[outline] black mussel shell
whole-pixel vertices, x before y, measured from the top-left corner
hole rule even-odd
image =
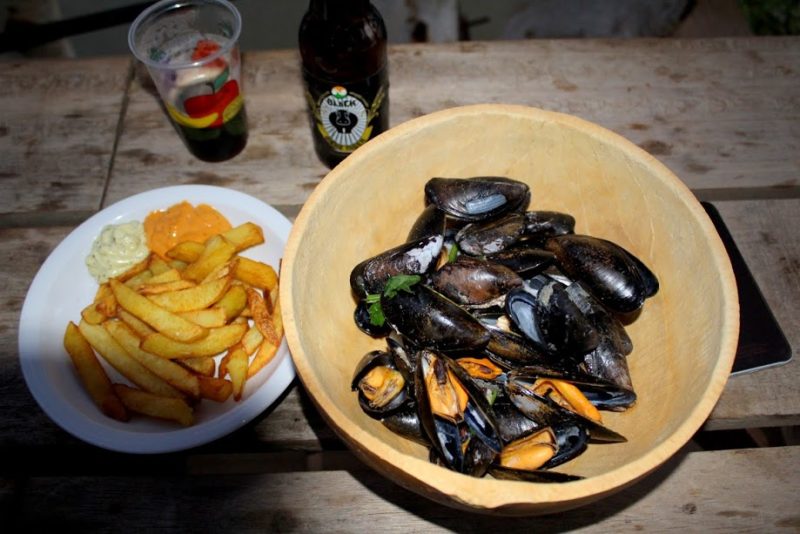
[[[506,312],[516,327],[539,349],[568,358],[576,358],[594,349],[600,342],[599,332],[589,319],[569,297],[563,284],[544,276],[537,276],[524,287],[511,290],[506,297]]]
[[[527,245],[523,243],[486,256],[486,260],[506,266],[518,274],[523,277],[531,277],[542,272],[548,267],[553,264],[555,256],[552,252],[542,249]]]
[[[493,303],[504,296],[510,289],[521,286],[523,282],[522,278],[513,271],[501,265],[462,255],[455,260],[444,265],[429,276],[429,283],[435,289],[458,304],[479,306]]]
[[[633,259],[633,255],[618,245],[610,241],[585,235],[564,235],[548,239],[544,247],[555,254],[559,268],[572,278],[583,282],[588,290],[610,310],[624,314],[635,312],[641,308],[646,297],[657,288],[657,281],[648,268],[646,275],[640,267],[641,262]],[[648,278],[647,283],[643,278]]]
[[[516,212],[512,212],[498,218],[471,223],[462,228],[456,235],[456,241],[461,251],[474,256],[481,256],[496,253],[506,249],[520,240],[525,228],[525,218],[523,214]]]
[[[543,483],[561,483],[575,481],[584,479],[583,476],[567,474],[555,471],[543,470],[545,469],[528,471],[524,470],[513,469],[497,466],[491,466],[488,472],[491,476],[500,480],[510,480]]]
[[[382,293],[385,283],[394,275],[422,275],[428,273],[435,267],[443,245],[443,235],[425,237],[416,241],[411,241],[377,255],[360,263],[351,271],[350,280],[351,288],[355,294],[362,298],[369,294]]]
[[[436,177],[428,181],[425,187],[426,199],[453,218],[472,221],[490,219],[511,211],[518,211],[526,209],[530,201],[530,190],[527,184],[503,177],[443,178]]]
[[[500,394],[492,405],[492,411],[497,428],[503,443],[507,444],[515,440],[542,428],[540,424],[525,416],[511,401],[506,394]]]
[[[557,451],[555,455],[542,466],[542,469],[549,469],[567,462],[575,458],[584,452],[588,446],[589,436],[585,427],[577,423],[570,421],[565,421],[560,424],[555,425],[552,430],[556,438]]]
[[[633,344],[624,326],[617,316],[612,313],[586,290],[582,282],[571,283],[566,290],[570,298],[593,322],[603,339],[607,340],[621,354],[626,356],[632,352]]]
[[[351,384],[351,389],[358,392],[359,403],[363,411],[368,415],[376,419],[380,419],[398,410],[410,400],[409,390],[412,383],[413,377],[405,375],[396,365],[392,354],[386,351],[375,350],[365,354],[357,366]],[[379,366],[383,366],[400,372],[403,377],[405,384],[401,391],[396,395],[386,404],[382,406],[372,406],[361,390],[358,386],[360,381],[369,371]]]
[[[410,401],[393,413],[382,418],[381,421],[388,429],[399,435],[423,445],[427,446],[431,445],[422,427],[419,416],[416,402]]]
[[[388,323],[384,322],[384,325],[376,325],[371,322],[369,311],[369,304],[362,300],[357,303],[354,313],[354,322],[361,331],[372,337],[378,338],[387,336],[392,330]]]
[[[481,352],[489,342],[490,335],[482,324],[468,312],[436,291],[422,284],[415,284],[410,291],[399,291],[394,297],[382,299],[382,307],[387,320],[397,332],[420,348],[426,348],[451,353],[466,351]]]
[[[546,351],[538,349],[526,337],[516,333],[507,331],[491,326],[486,326],[491,337],[485,351],[488,357],[496,364],[506,369],[511,369],[522,366],[530,365],[557,366],[561,364],[561,358]]]
[[[599,390],[590,393],[584,392],[590,400],[597,408],[615,411],[622,411],[635,404],[637,397],[632,384],[626,357],[617,350],[611,341],[603,340],[597,348],[584,356],[583,360],[578,367],[583,374],[593,377],[597,381],[603,381],[614,386],[613,389],[603,391]]]
[[[429,204],[421,213],[414,223],[407,237],[407,241],[417,241],[424,238],[439,235],[444,235],[446,220],[445,213],[432,204]]]
[[[564,213],[552,211],[529,211],[525,213],[526,226],[525,233],[530,239],[541,241],[554,236],[570,234],[574,233],[575,219],[571,215]]]

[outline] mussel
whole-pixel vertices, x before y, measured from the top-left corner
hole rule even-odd
[[[437,261],[443,245],[443,235],[433,235],[414,241],[410,241],[379,254],[360,263],[351,271],[350,280],[351,289],[359,298],[363,298],[370,294],[380,293],[383,289],[385,284],[393,275],[421,275],[427,273],[435,267]]]
[[[522,286],[523,282],[522,278],[512,270],[499,264],[461,255],[453,262],[447,263],[430,275],[429,280],[432,287],[457,303],[470,306],[481,306],[502,305],[502,301],[510,289]]]
[[[455,239],[461,251],[474,256],[482,256],[497,253],[506,249],[519,241],[525,229],[525,219],[523,214],[516,212],[511,212],[499,218],[471,223],[460,229],[456,235]]]
[[[473,221],[490,219],[511,211],[524,210],[530,201],[530,191],[527,184],[503,177],[474,177],[465,179],[455,178],[433,178],[428,181],[425,187],[425,193],[427,200],[451,217],[462,220]]]

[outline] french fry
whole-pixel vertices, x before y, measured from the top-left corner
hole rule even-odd
[[[247,324],[237,323],[217,328],[207,329],[208,333],[206,337],[194,342],[179,342],[161,333],[155,333],[144,338],[141,345],[142,349],[162,357],[170,359],[204,356],[215,356],[240,341],[248,328]]]
[[[136,333],[139,338],[143,338],[155,332],[155,330],[145,323],[122,308],[118,309],[117,317],[124,322]]]
[[[125,351],[154,374],[158,376],[175,388],[195,399],[199,398],[200,394],[198,379],[194,374],[174,362],[146,352],[139,347],[140,339],[125,323],[119,320],[111,320],[106,322],[104,326]]]
[[[202,255],[205,245],[196,242],[188,241],[184,241],[171,248],[166,254],[169,258],[187,263],[191,263],[197,260]]]
[[[122,403],[113,390],[111,382],[97,358],[91,346],[74,323],[70,322],[67,326],[64,338],[64,345],[83,384],[93,401],[105,415],[120,421],[129,421],[129,414]]]
[[[267,264],[240,256],[239,261],[234,274],[235,278],[249,285],[263,290],[270,291],[278,284],[278,276],[275,270]]]
[[[223,326],[226,324],[227,320],[224,309],[213,307],[215,308],[209,308],[184,312],[179,312],[178,315],[199,325],[208,328],[214,328]]]
[[[158,273],[153,273],[153,275],[143,282],[142,286],[161,284],[167,282],[172,282],[177,280],[181,280],[181,273],[176,269],[169,268],[164,262],[164,270],[162,270]]]
[[[208,240],[202,253],[198,259],[188,265],[183,271],[183,276],[188,279],[196,282],[200,282],[211,272],[221,265],[227,262],[232,258],[236,251],[235,246],[220,235],[216,235]]]
[[[237,253],[250,247],[258,245],[264,242],[263,230],[257,225],[251,222],[248,222],[231,229],[221,234],[225,239],[234,244]]]
[[[182,312],[203,309],[212,305],[222,298],[230,286],[231,282],[231,275],[223,278],[189,288],[176,291],[172,291],[148,296],[149,300],[162,308],[171,312]]]
[[[191,426],[195,420],[192,409],[182,398],[165,397],[119,384],[114,384],[113,389],[122,401],[126,408],[133,412],[153,417],[174,421],[184,426]]]
[[[235,400],[240,400],[247,377],[248,361],[248,356],[243,346],[240,344],[231,348],[223,358],[221,364],[221,368],[224,365],[225,372],[230,376],[233,389],[233,395]]]
[[[150,256],[148,256],[130,268],[126,272],[114,278],[119,281],[123,283],[145,271],[149,271],[148,267],[149,263]]]
[[[103,284],[98,291],[98,297],[95,302],[95,306],[96,310],[107,318],[115,315],[117,311],[117,302],[108,284]]]
[[[208,329],[195,324],[159,306],[147,298],[137,293],[132,289],[117,281],[112,279],[109,283],[119,305],[127,311],[166,336],[177,341],[184,342],[196,341],[208,335]]]
[[[214,358],[209,356],[210,357],[195,357],[178,359],[174,360],[176,362],[195,373],[200,378],[203,376],[208,377],[212,377],[214,374],[217,366]]]
[[[273,359],[277,352],[279,347],[268,340],[264,339],[257,352],[250,362],[247,371],[247,375],[248,379],[251,378],[269,363]]]
[[[148,269],[137,274],[130,278],[125,281],[125,285],[131,288],[135,288],[139,287],[148,280],[153,277],[152,272]]]
[[[126,378],[144,390],[163,396],[180,397],[180,393],[166,382],[154,374],[131,356],[111,335],[102,325],[91,325],[81,320],[78,327],[80,331],[92,347],[113,367]]]
[[[143,295],[147,296],[171,292],[179,291],[196,287],[195,283],[188,280],[181,279],[172,281],[155,284],[146,283],[139,288],[138,292]]]
[[[256,326],[265,338],[275,345],[279,343],[280,339],[275,329],[271,319],[271,315],[267,309],[263,296],[260,292],[252,288],[247,288],[246,291],[249,308]]]
[[[232,383],[228,380],[220,378],[205,376],[199,376],[200,388],[202,398],[211,400],[217,402],[225,402],[231,395],[233,390]]]
[[[225,294],[215,305],[215,307],[219,307],[225,312],[226,320],[229,321],[239,316],[246,307],[247,305],[247,296],[244,288],[240,285],[232,285]]]
[[[157,276],[166,271],[173,269],[166,261],[156,254],[151,254],[149,259],[148,268],[155,276]]]
[[[109,287],[108,284],[100,284],[96,293],[93,302],[84,308],[81,312],[82,318],[91,324],[101,324],[108,316],[97,308],[97,304],[109,295],[113,296]]]

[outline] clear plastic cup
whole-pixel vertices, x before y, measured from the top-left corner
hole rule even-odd
[[[162,0],[143,11],[131,25],[128,36],[130,50],[146,67],[162,100],[167,113],[189,151],[200,160],[216,162],[230,159],[242,151],[246,144],[248,135],[247,120],[240,80],[240,58],[238,40],[241,29],[241,17],[237,9],[227,0]]]

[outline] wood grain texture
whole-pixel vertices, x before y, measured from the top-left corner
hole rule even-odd
[[[450,107],[483,102],[523,104],[576,115],[618,132],[659,158],[692,188],[718,190],[732,188],[788,188],[800,186],[797,178],[800,161],[785,156],[800,150],[800,134],[795,126],[800,116],[800,50],[797,37],[701,40],[573,40],[393,46],[390,50],[390,122],[393,126],[422,115]],[[298,56],[294,51],[253,52],[244,55],[244,88],[250,123],[250,140],[242,155],[220,165],[199,162],[186,151],[152,95],[134,80],[108,195],[109,202],[158,186],[181,183],[202,183],[235,187],[271,203],[302,203],[328,170],[314,156],[302,94]]]
[[[797,353],[800,342],[800,316],[798,306],[800,299],[800,237],[792,229],[800,227],[800,199],[765,201],[717,202],[716,205],[754,277],[793,350],[793,360],[782,366],[762,370],[750,375],[735,376],[730,379],[720,400],[706,426],[709,429],[717,429],[765,426],[799,425],[798,409],[800,396],[800,361]],[[775,394],[764,395],[765,390]]]
[[[129,62],[113,58],[81,61],[51,60],[5,62],[0,69],[0,161],[0,213],[80,211],[98,210],[112,157],[116,132],[128,83]]]
[[[371,532],[378,525],[381,532],[493,532],[500,526],[511,531],[626,532],[688,530],[754,532],[796,532],[800,523],[796,497],[800,484],[790,467],[800,461],[800,446],[718,452],[683,452],[633,487],[581,510],[534,518],[498,518],[450,510],[393,485],[369,470],[331,471],[215,476],[104,476],[36,477],[0,480],[0,508],[4,513],[4,524],[18,531],[72,528],[95,531],[189,531],[228,530],[232,532]]]

